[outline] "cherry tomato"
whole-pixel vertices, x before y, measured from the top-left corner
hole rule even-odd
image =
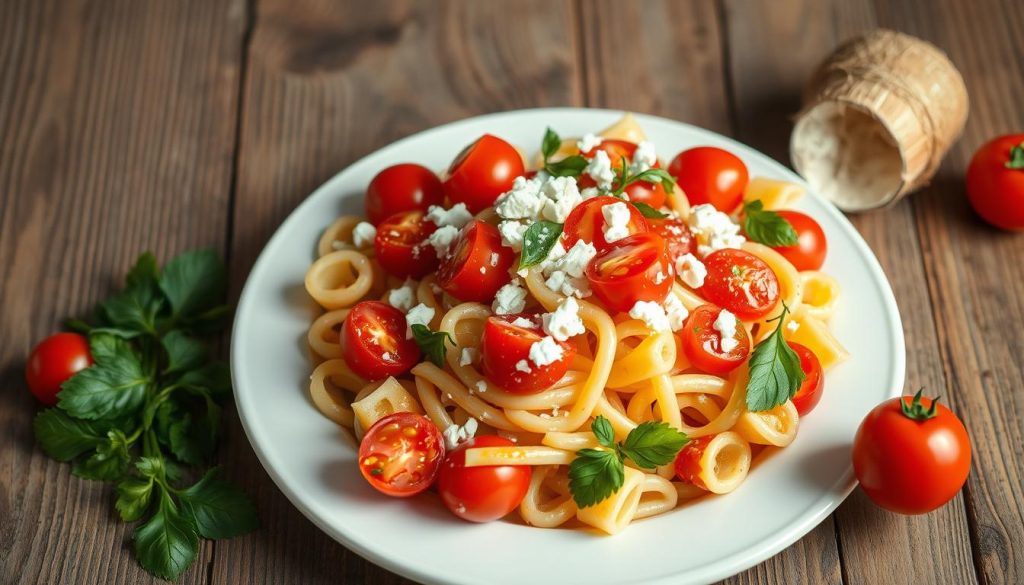
[[[408,497],[426,490],[438,475],[445,453],[442,434],[430,420],[419,414],[408,412],[397,412],[381,419],[366,431],[359,448],[359,468],[364,478],[377,490],[390,496]]]
[[[418,164],[402,163],[385,168],[376,175],[369,184],[366,196],[366,211],[369,222],[377,225],[388,217],[399,212],[417,210],[426,212],[431,205],[443,205],[444,194],[441,181],[431,170]]]
[[[780,294],[780,288],[777,276],[765,262],[750,253],[736,249],[722,249],[713,252],[703,259],[707,274],[704,285],[697,291],[702,297],[719,306],[727,309],[741,319],[752,320],[766,316],[777,304]]]
[[[26,380],[30,390],[38,401],[47,406],[54,406],[58,403],[57,396],[63,383],[78,372],[92,365],[93,360],[90,352],[88,338],[75,333],[58,333],[46,338],[35,347],[29,357],[26,367]]]
[[[587,200],[575,207],[566,218],[563,229],[563,245],[567,251],[579,240],[592,243],[599,252],[607,248],[609,244],[604,235],[604,228],[606,224],[602,209],[606,206],[618,203],[624,203],[620,198],[609,196],[599,196]],[[633,206],[626,203],[630,216],[627,227],[630,234],[642,233],[648,231],[648,225],[642,214]]]
[[[592,159],[598,151],[604,151],[608,156],[612,169],[618,171],[621,167],[624,160],[627,166],[631,163],[637,146],[635,143],[629,141],[617,139],[603,139],[598,145],[585,152],[581,152],[581,155],[588,159]]]
[[[397,309],[380,301],[363,301],[353,306],[342,325],[342,331],[339,339],[345,361],[352,370],[361,377],[372,380],[380,379],[390,376],[398,376],[408,371],[420,360],[421,352],[419,347],[413,339],[406,339],[407,322],[404,314]]]
[[[377,259],[385,271],[399,278],[421,278],[435,271],[438,261],[434,250],[426,240],[437,229],[434,223],[425,220],[425,214],[421,211],[415,210],[398,213],[388,217],[378,227],[374,243]]]
[[[710,435],[692,439],[686,443],[677,455],[674,464],[677,476],[681,481],[692,484],[700,489],[709,490],[702,478],[702,471],[701,460],[709,443],[717,435]]]
[[[482,302],[491,302],[499,289],[511,280],[510,269],[517,259],[514,250],[502,245],[501,234],[495,226],[479,220],[472,220],[464,229],[457,243],[453,245],[453,251],[442,261],[437,277],[437,284],[449,294],[463,301]]]
[[[808,348],[798,343],[788,342],[789,346],[795,351],[800,360],[801,368],[806,377],[797,392],[791,400],[801,418],[814,409],[822,397],[824,382],[820,362],[816,355]]]
[[[595,256],[586,269],[585,273],[594,294],[606,307],[615,312],[628,312],[637,301],[662,302],[668,294],[674,280],[672,267],[667,254],[665,240],[656,233],[646,232],[631,235],[617,241]]]
[[[722,350],[722,335],[712,326],[722,310],[709,304],[699,306],[691,312],[681,332],[683,351],[694,367],[709,374],[724,375],[744,363],[750,352],[750,338],[742,324],[737,323],[736,334],[732,337],[738,344],[727,352]]]
[[[538,325],[540,319],[535,315],[502,315],[489,317],[485,323],[481,341],[481,356],[483,372],[492,382],[509,392],[519,394],[533,394],[548,389],[564,376],[575,353],[574,347],[565,342],[555,342],[562,350],[562,358],[543,366],[537,366],[529,357],[531,346],[540,341],[546,336]],[[532,321],[533,326],[523,326],[522,320]]]
[[[827,242],[824,232],[818,223],[812,218],[800,212],[788,210],[781,210],[776,213],[790,223],[796,232],[798,241],[797,245],[775,247],[774,249],[791,262],[798,271],[813,270],[819,270],[823,264],[827,253]]]
[[[510,144],[499,138],[489,134],[485,135],[465,148],[455,159],[448,170],[448,177],[443,183],[445,193],[453,203],[465,203],[470,212],[475,214],[492,205],[499,196],[510,189],[515,178],[524,174],[525,170],[522,158],[517,150]]]
[[[709,203],[721,212],[730,213],[740,204],[749,177],[746,166],[740,159],[728,151],[714,147],[697,147],[679,153],[671,162],[668,169],[686,195],[691,205]]]
[[[588,151],[581,153],[584,157],[589,159],[594,157],[598,151],[603,151],[608,155],[612,170],[619,172],[624,160],[627,166],[632,162],[637,146],[636,144],[628,141],[615,139],[605,139],[600,144]],[[624,193],[628,196],[630,201],[643,202],[655,208],[659,208],[664,205],[667,195],[660,182],[636,181],[626,186]],[[584,174],[577,180],[581,188],[597,186],[592,178]],[[660,164],[656,161],[652,168],[659,168]]]
[[[438,491],[447,508],[462,519],[473,522],[488,522],[502,518],[518,507],[528,489],[532,473],[531,467],[510,465],[465,467],[465,452],[468,448],[481,447],[507,447],[515,445],[510,440],[492,435],[474,437],[447,454],[441,468],[437,483]]]
[[[673,265],[681,257],[688,253],[693,254],[696,250],[696,243],[688,226],[677,217],[671,216],[663,219],[646,218],[650,231],[657,233],[665,239],[669,256]]]
[[[1008,230],[1024,230],[1024,134],[1014,134],[999,137],[983,145],[975,154],[970,163],[966,174],[967,194],[972,207],[987,222],[997,227]]]
[[[948,408],[941,404],[934,405],[932,399],[920,398],[920,392],[915,397],[905,396],[888,400],[874,408],[861,423],[854,440],[853,463],[855,474],[864,492],[878,505],[888,510],[904,514],[921,514],[934,510],[952,499],[964,484],[970,469],[971,449],[969,438],[963,424]]]

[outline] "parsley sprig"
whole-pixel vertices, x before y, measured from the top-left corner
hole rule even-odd
[[[574,500],[579,507],[588,507],[602,502],[621,488],[625,478],[625,459],[629,458],[640,468],[651,469],[671,462],[689,439],[686,435],[663,422],[650,421],[642,423],[631,431],[624,441],[616,443],[611,423],[604,417],[599,415],[591,425],[591,429],[603,449],[593,449],[587,448],[579,450],[569,469],[570,489]]]
[[[444,367],[447,352],[446,341],[450,343],[455,344],[454,340],[448,332],[437,331],[433,331],[425,325],[419,324],[412,324],[411,328],[414,340],[430,361],[440,368]]]
[[[637,173],[630,173],[630,168],[624,157],[620,159],[620,167],[616,172],[616,181],[610,195],[619,197],[629,185],[639,181],[660,183],[665,191],[669,193],[673,192],[676,184],[675,180],[668,172],[663,169],[653,167]]]
[[[216,332],[226,325],[231,309],[220,302],[226,291],[226,270],[214,252],[202,250],[185,253],[168,262],[161,272],[153,254],[142,254],[127,276],[125,288],[98,306],[92,325],[80,320],[68,321],[71,328],[88,335],[94,364],[66,381],[58,395],[58,406],[39,412],[34,422],[35,435],[44,451],[56,460],[73,462],[72,473],[81,478],[116,483],[116,509],[124,522],[146,519],[134,532],[134,553],[140,564],[151,574],[174,580],[192,564],[198,551],[199,538],[228,538],[254,530],[258,523],[253,505],[238,488],[214,477],[215,468],[189,487],[181,487],[190,467],[202,464],[212,455],[220,429],[221,404],[231,396],[230,374],[225,363],[210,360],[208,348],[197,336]]]
[[[778,316],[767,321],[779,321],[774,332],[762,341],[754,348],[749,361],[749,377],[746,400],[748,410],[755,412],[769,410],[786,402],[794,396],[805,378],[798,356],[783,338],[782,334],[785,318],[789,312],[788,306],[783,302],[783,310]]]
[[[743,208],[744,214],[743,227],[745,232],[750,239],[768,246],[792,246],[798,244],[798,236],[791,223],[774,211],[764,210],[762,201],[758,200],[744,202]]]
[[[543,170],[553,176],[565,176],[578,177],[590,162],[582,155],[572,155],[557,161],[550,161],[551,157],[560,149],[562,141],[559,135],[549,127],[545,132],[542,142],[541,152],[544,160]]]

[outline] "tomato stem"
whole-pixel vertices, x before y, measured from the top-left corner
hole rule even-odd
[[[921,402],[923,387],[914,396],[910,404],[904,399],[906,397],[901,397],[900,402],[901,410],[904,416],[911,419],[919,422],[923,422],[936,416],[937,412],[936,410],[940,397],[936,396],[932,401],[930,407],[926,409]]]
[[[1006,168],[1017,170],[1024,170],[1024,141],[1019,145],[1010,148],[1010,158],[1005,164]]]

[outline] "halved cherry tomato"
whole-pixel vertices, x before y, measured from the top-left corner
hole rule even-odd
[[[605,220],[602,210],[605,206],[623,202],[620,198],[609,196],[599,196],[587,200],[575,207],[567,217],[563,227],[563,246],[568,250],[579,240],[592,243],[599,252],[607,248],[609,244],[604,235]],[[633,206],[626,203],[630,216],[627,228],[631,235],[648,231],[647,222],[641,213]]]
[[[734,339],[738,344],[728,352],[722,351],[721,335],[713,326],[722,309],[709,304],[699,306],[691,312],[681,332],[683,351],[694,367],[709,374],[724,375],[744,363],[750,352],[750,339],[742,324],[737,323]]]
[[[408,497],[424,491],[431,485],[438,474],[445,455],[444,443],[441,432],[430,420],[419,414],[407,412],[397,412],[381,419],[367,430],[360,444],[358,462],[361,473],[370,485],[384,494],[397,497]]]
[[[538,366],[530,360],[529,355],[532,345],[541,341],[546,336],[538,325],[540,319],[535,315],[499,315],[489,317],[485,323],[481,341],[481,360],[484,374],[494,383],[509,392],[519,394],[533,394],[548,389],[564,376],[575,353],[574,347],[565,342],[554,342],[561,348],[563,353],[560,359],[544,366]],[[515,321],[524,319],[536,324],[532,326],[515,325]]]
[[[794,406],[801,417],[812,411],[821,399],[823,391],[824,379],[819,359],[809,348],[798,343],[788,342],[789,346],[795,351],[800,360],[801,368],[806,377],[792,400]]]
[[[425,220],[425,214],[421,211],[416,210],[401,212],[390,216],[379,225],[374,243],[377,259],[383,269],[394,276],[401,278],[422,278],[436,269],[438,261],[434,250],[426,240],[437,228],[434,223]]]
[[[688,226],[677,217],[671,216],[662,219],[652,218],[645,218],[650,231],[657,233],[665,239],[668,253],[673,265],[681,257],[688,253],[693,254],[696,250],[696,243]]]
[[[455,203],[465,203],[470,212],[475,214],[492,205],[499,196],[510,189],[515,178],[524,174],[525,170],[523,160],[516,148],[500,138],[486,134],[465,148],[455,159],[448,170],[448,177],[443,183],[445,194]]]
[[[721,212],[730,213],[739,205],[749,178],[746,166],[738,157],[728,151],[714,147],[697,147],[679,153],[671,162],[667,171],[676,179],[677,183],[686,195],[691,205],[709,203]]]
[[[700,462],[708,445],[715,435],[710,435],[692,439],[686,443],[677,455],[674,463],[674,467],[678,478],[683,482],[692,484],[700,489],[709,490],[702,478],[702,468]]]
[[[621,169],[624,160],[627,166],[631,163],[637,148],[636,144],[628,141],[615,139],[605,139],[600,144],[588,151],[581,153],[584,157],[589,159],[594,157],[598,151],[604,151],[608,156],[612,169],[618,173]],[[642,202],[659,209],[664,204],[667,197],[666,193],[660,182],[636,181],[626,186],[624,193],[628,196],[630,201]],[[584,174],[577,180],[581,188],[597,186],[592,178]],[[652,168],[659,168],[660,164],[656,161]]]
[[[827,242],[824,232],[818,223],[812,218],[800,212],[788,210],[779,210],[777,214],[790,223],[796,232],[798,240],[798,244],[791,246],[782,246],[773,248],[791,262],[798,271],[819,270],[824,262],[827,252]]]
[[[371,181],[367,190],[365,206],[369,222],[376,225],[388,217],[402,211],[419,210],[426,212],[431,205],[439,205],[443,204],[444,194],[441,181],[431,170],[421,165],[410,163],[401,163],[383,169]]]
[[[453,251],[442,261],[437,277],[437,283],[446,292],[462,301],[483,302],[491,302],[499,289],[511,280],[510,270],[517,257],[513,250],[502,245],[501,234],[495,226],[479,220],[474,220],[466,225],[457,243],[453,245]]]
[[[750,253],[737,249],[722,249],[713,252],[703,259],[707,274],[704,285],[697,291],[702,297],[719,306],[727,309],[741,319],[752,320],[764,317],[776,306],[780,295],[780,287],[777,276],[765,262]]]
[[[448,453],[441,467],[437,482],[438,492],[447,508],[462,519],[473,522],[488,522],[502,518],[519,506],[528,489],[532,473],[531,467],[510,465],[465,467],[465,451],[470,448],[481,447],[509,447],[515,444],[509,440],[492,434],[473,438]]]
[[[588,159],[592,159],[598,151],[603,151],[608,155],[612,169],[618,171],[621,167],[624,160],[627,166],[631,163],[637,146],[635,143],[629,141],[617,139],[603,139],[598,145],[585,152],[581,152],[581,155]]]
[[[616,312],[628,312],[637,301],[661,302],[667,297],[673,282],[673,270],[667,253],[665,240],[656,233],[646,232],[631,235],[616,241],[595,256],[588,266],[585,273],[594,294],[610,310]]]
[[[374,380],[392,376],[398,376],[408,371],[420,360],[421,352],[419,347],[413,339],[406,339],[407,322],[404,314],[397,309],[380,301],[364,301],[355,305],[344,320],[339,340],[345,362],[357,374],[364,378]]]
[[[47,406],[54,406],[58,403],[57,395],[61,389],[61,385],[75,374],[93,364],[88,339],[76,333],[58,333],[46,338],[35,347],[29,357],[26,367],[26,380],[30,390],[38,401]]]

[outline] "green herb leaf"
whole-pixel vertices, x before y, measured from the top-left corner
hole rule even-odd
[[[51,457],[60,461],[68,461],[87,451],[92,450],[104,440],[106,433],[100,428],[101,424],[73,418],[56,407],[41,411],[35,418],[33,424],[35,436],[43,450]]]
[[[798,243],[796,231],[790,223],[775,211],[763,210],[763,203],[759,200],[754,200],[745,203],[743,207],[744,211],[744,230],[750,239],[768,246],[792,246]]]
[[[189,337],[179,330],[172,330],[161,339],[161,343],[166,351],[168,358],[167,366],[164,371],[165,374],[192,370],[202,366],[207,360],[207,347],[202,343]]]
[[[188,464],[197,465],[208,459],[213,453],[219,432],[221,408],[211,400],[207,399],[204,412],[185,413],[181,418],[170,423],[168,430],[168,438],[171,451],[179,460]]]
[[[209,470],[199,482],[179,493],[181,499],[183,512],[192,517],[200,535],[206,538],[215,539],[229,538],[250,532],[259,526],[254,506],[241,490],[228,482],[213,478],[217,468]]]
[[[119,482],[116,487],[117,499],[114,505],[123,521],[130,522],[140,519],[149,507],[154,483],[152,478],[141,478],[129,477]]]
[[[232,306],[225,304],[223,305],[218,305],[194,317],[188,318],[183,322],[183,326],[195,333],[206,334],[210,334],[218,332],[229,325],[232,314]]]
[[[1015,146],[1010,149],[1010,159],[1005,163],[1005,167],[1009,169],[1020,170],[1024,170],[1024,141],[1019,145]]]
[[[176,257],[166,264],[159,280],[159,285],[169,301],[174,315],[186,318],[197,316],[219,305],[226,288],[226,269],[214,250],[207,249],[186,252]]]
[[[624,483],[624,463],[618,454],[610,451],[586,448],[577,451],[577,457],[571,462],[569,470],[570,490],[577,505],[582,508],[599,503],[618,491]]]
[[[542,155],[545,161],[558,151],[561,146],[562,141],[559,135],[552,129],[548,127],[545,132],[542,143]]]
[[[621,447],[622,453],[633,461],[641,468],[650,469],[672,462],[678,453],[688,441],[687,435],[663,422],[648,421],[640,424],[629,433]]]
[[[76,463],[71,472],[76,476],[86,479],[102,481],[113,481],[123,477],[130,463],[127,439],[122,431],[116,429],[108,431],[106,438],[97,445],[95,453],[84,461]]]
[[[666,170],[659,168],[651,168],[632,176],[627,179],[627,185],[634,182],[641,181],[653,183],[660,183],[665,191],[670,194],[674,191],[676,183],[674,178]]]
[[[746,401],[748,410],[755,412],[769,410],[784,403],[795,395],[806,376],[801,367],[799,358],[783,338],[782,334],[785,318],[789,311],[787,306],[783,303],[783,311],[779,316],[773,319],[778,321],[775,331],[756,346],[752,353],[748,364],[750,373],[747,389]]]
[[[163,306],[164,300],[159,290],[154,283],[142,283],[129,286],[120,293],[101,303],[102,311],[110,322],[118,329],[133,332],[155,334],[157,315]]]
[[[144,456],[137,459],[135,465],[137,470],[145,477],[155,479],[164,477],[166,472],[164,460],[156,457],[148,457]]]
[[[93,335],[91,349],[96,364],[79,372],[64,383],[58,396],[60,408],[74,417],[85,419],[115,418],[131,415],[139,409],[145,400],[147,385],[153,381],[143,370],[139,358],[125,341],[109,335]]]
[[[208,390],[214,399],[221,400],[229,396],[231,392],[231,380],[229,367],[226,363],[218,361],[208,363],[200,368],[191,370],[183,374],[175,383],[182,386]]]
[[[519,267],[526,268],[540,263],[545,260],[561,236],[563,227],[561,224],[544,220],[540,220],[531,225],[524,234],[524,242]]]
[[[545,162],[544,171],[553,176],[565,176],[578,177],[588,165],[589,161],[581,155],[571,155],[560,160],[552,162]]]
[[[629,203],[637,209],[645,218],[660,219],[668,217],[668,214],[661,212],[650,205],[649,204],[637,201],[630,201]]]
[[[180,512],[169,495],[161,490],[158,510],[149,521],[138,527],[134,535],[134,547],[135,555],[141,565],[152,574],[170,580],[175,580],[193,563],[198,550],[198,536],[196,527],[192,519]]]
[[[158,261],[152,252],[146,252],[140,255],[132,269],[128,273],[126,277],[126,283],[128,287],[144,285],[157,285],[159,277],[159,268]]]
[[[445,363],[446,355],[446,349],[445,340],[449,341],[454,345],[454,341],[448,332],[432,331],[427,326],[420,324],[412,324],[411,328],[415,341],[422,351],[434,365],[443,368]]]
[[[610,449],[615,449],[614,431],[609,421],[603,416],[599,415],[594,421],[591,426],[592,431],[600,444]]]

